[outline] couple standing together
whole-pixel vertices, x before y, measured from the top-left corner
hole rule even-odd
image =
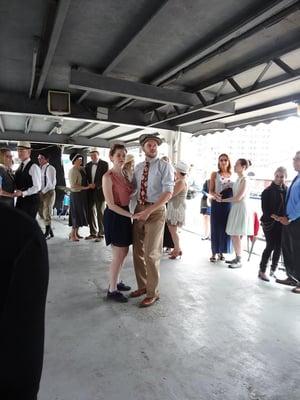
[[[162,252],[163,236],[165,221],[165,205],[172,196],[174,184],[174,174],[172,166],[168,163],[158,158],[158,147],[162,142],[160,138],[153,133],[140,136],[139,141],[145,156],[145,161],[138,164],[135,169],[131,183],[123,171],[127,150],[123,144],[115,144],[111,149],[109,155],[114,166],[103,176],[103,191],[107,206],[104,212],[104,226],[106,245],[112,244],[112,261],[110,267],[109,289],[106,298],[120,302],[125,302],[129,301],[120,291],[131,289],[118,279],[121,269],[128,252],[129,245],[133,243],[133,259],[138,289],[130,293],[130,297],[146,296],[140,303],[141,308],[153,305],[159,298],[159,265]],[[133,215],[129,210],[129,201],[134,192],[136,194],[137,204]]]

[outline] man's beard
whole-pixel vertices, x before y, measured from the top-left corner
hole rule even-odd
[[[145,153],[146,157],[151,158],[155,158],[157,156],[158,152],[154,152],[156,153]]]

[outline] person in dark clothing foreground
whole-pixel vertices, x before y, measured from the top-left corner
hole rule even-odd
[[[38,392],[42,369],[44,348],[44,327],[45,307],[48,284],[49,267],[48,262],[48,253],[45,239],[38,225],[31,217],[20,211],[7,206],[0,203],[0,216],[1,226],[6,228],[0,230],[1,266],[0,291],[0,398],[7,400],[36,400]]]

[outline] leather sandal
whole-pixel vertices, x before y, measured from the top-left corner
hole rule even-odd
[[[139,297],[145,294],[146,294],[146,288],[140,288],[142,289],[138,289],[130,293],[130,297],[134,298]]]
[[[215,263],[217,262],[217,260],[215,256],[211,256],[213,257],[210,257],[209,261],[210,259],[210,262]]]

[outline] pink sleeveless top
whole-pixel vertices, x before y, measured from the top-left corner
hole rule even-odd
[[[111,171],[110,170],[109,175],[112,181],[112,188],[113,196],[115,204],[119,205],[120,206],[127,206],[129,205],[130,197],[133,192],[133,185],[122,176],[117,175]]]

